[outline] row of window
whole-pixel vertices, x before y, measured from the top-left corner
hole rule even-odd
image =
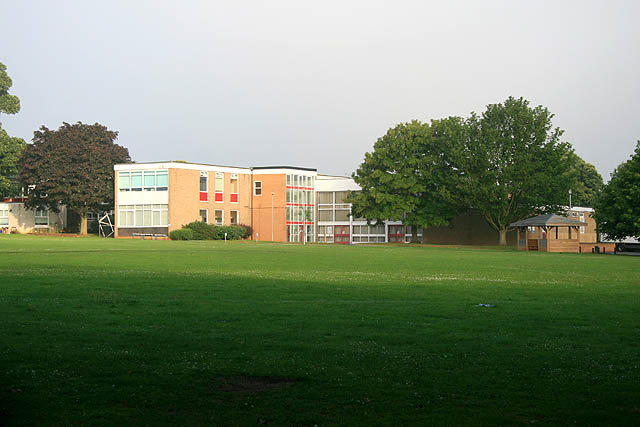
[[[9,223],[9,210],[7,209],[0,209],[0,226],[7,226]]]
[[[286,203],[299,204],[303,204],[314,205],[314,194],[313,190],[309,190],[286,188]]]
[[[305,225],[299,224],[287,224],[287,241],[293,243],[314,242],[315,233],[314,230],[314,226],[309,224]]]
[[[214,200],[217,202],[224,202],[224,173],[220,172],[215,172],[214,189]],[[208,196],[209,182],[208,172],[204,171],[200,171],[200,200],[205,202],[209,200]],[[230,178],[230,202],[235,203],[239,203],[239,181],[238,174],[233,173]]]
[[[349,193],[348,191],[338,191],[334,192],[318,192],[318,205],[340,205],[344,207],[350,206],[345,200]]]
[[[403,225],[388,225],[388,236],[385,236],[385,224],[379,224],[377,225],[353,225],[351,231],[349,225],[318,226],[318,234],[317,241],[321,243],[385,243],[383,242],[396,243],[407,242],[411,241],[411,228]],[[418,231],[418,238],[421,239],[422,234]]]
[[[314,211],[313,207],[305,206],[286,206],[286,221],[293,222],[314,222]]]
[[[385,224],[379,224],[377,225],[352,225],[352,235],[375,235],[384,237],[385,233]],[[334,229],[339,229],[340,232],[346,231],[349,235],[349,226],[319,226],[318,229],[319,234],[334,235]],[[389,225],[389,235],[403,234],[402,235],[406,234],[405,226]],[[408,230],[408,234],[411,234],[410,228],[406,227]]]
[[[121,171],[118,175],[118,185],[119,191],[168,191],[168,170],[152,170],[150,171]]]
[[[39,209],[35,211],[35,219],[34,224],[37,226],[49,226],[49,214],[47,209]],[[9,209],[2,209],[0,212],[0,226],[5,226],[9,225]]]
[[[287,174],[286,179],[286,185],[293,187],[299,187],[314,188],[315,184],[315,179],[313,176],[299,175],[291,174]]]
[[[223,201],[223,196],[216,196],[224,193],[224,185],[222,173],[216,173],[215,186],[216,201]],[[231,202],[237,202],[238,188],[238,178],[237,174],[232,174],[231,179]],[[205,172],[201,172],[200,181],[200,193],[208,193],[208,178]],[[254,196],[262,196],[262,181],[254,181]]]
[[[168,226],[168,205],[164,204],[149,204],[147,205],[120,205],[118,208],[118,227],[132,227],[155,226]]]
[[[168,170],[153,170],[151,171],[121,171],[118,175],[118,183],[119,191],[168,191]],[[314,178],[305,176],[293,175],[287,175],[287,186],[314,188]],[[224,172],[216,172],[214,180],[214,200],[218,202],[224,202]],[[209,183],[209,175],[207,171],[201,171],[199,184],[200,188],[200,201],[208,201]],[[238,202],[239,186],[239,181],[238,174],[233,173],[230,178],[230,202]],[[253,190],[255,196],[262,196],[262,181],[255,181]],[[314,203],[311,201],[299,202],[302,203]],[[313,196],[306,196],[310,201]]]
[[[215,209],[214,212],[214,220],[213,224],[218,225],[224,225],[224,211]],[[229,225],[239,225],[239,211],[235,210],[230,210]],[[199,212],[200,221],[207,223],[209,223],[209,214],[208,209],[200,209]]]
[[[318,221],[337,222],[344,222],[349,221],[349,217],[351,212],[351,205],[345,202],[346,197],[348,196],[349,192],[345,191],[338,191],[334,192],[317,192],[318,204]]]
[[[527,226],[527,231],[532,233],[536,233],[536,226]],[[580,226],[580,234],[584,234],[585,232],[585,226]],[[582,214],[580,219],[583,223],[584,221],[584,214]],[[558,227],[556,227],[556,238],[558,238]],[[569,229],[568,234],[571,235],[571,230],[569,226],[568,231]],[[544,229],[541,228],[541,229],[544,234]]]

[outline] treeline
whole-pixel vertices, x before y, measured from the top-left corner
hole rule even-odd
[[[376,141],[373,151],[365,154],[364,161],[352,176],[363,190],[350,196],[354,216],[380,220],[401,220],[414,228],[413,237],[417,237],[416,228],[447,224],[463,210],[476,209],[499,234],[501,243],[506,243],[506,233],[511,223],[537,213],[561,211],[569,203],[568,190],[572,190],[573,205],[594,207],[599,230],[611,238],[640,237],[640,141],[632,158],[619,166],[606,186],[594,166],[581,159],[568,142],[560,141],[563,131],[551,124],[553,116],[544,106],[531,107],[525,99],[510,97],[502,103],[489,105],[482,114],[471,113],[469,117],[450,117],[426,122],[414,121],[397,125]],[[18,196],[21,188],[29,188],[25,205],[31,208],[47,207],[55,212],[62,203],[81,216],[81,232],[86,233],[86,216],[88,212],[110,210],[113,206],[113,164],[131,162],[127,148],[116,144],[117,133],[97,123],[92,125],[63,123],[56,131],[43,126],[35,132],[31,145],[7,134],[0,125],[0,198]],[[13,82],[0,62],[0,113],[15,114],[20,111],[20,100],[9,92]]]
[[[426,122],[414,121],[397,125],[376,141],[373,151],[365,154],[364,161],[352,176],[363,190],[350,196],[354,217],[364,217],[376,220],[401,220],[415,229],[419,227],[446,225],[464,210],[473,209],[482,214],[488,223],[500,234],[500,244],[506,244],[506,234],[511,223],[535,214],[559,212],[569,205],[569,189],[572,193],[574,206],[594,206],[604,183],[593,165],[587,163],[574,153],[570,143],[561,141],[562,130],[552,125],[553,114],[543,106],[531,107],[526,99],[510,97],[502,103],[489,105],[482,114],[471,113],[469,117],[450,117]]]
[[[28,190],[25,195],[25,206],[35,209],[46,208],[57,213],[60,206],[65,205],[80,216],[80,234],[87,234],[87,215],[88,211],[99,212],[112,210],[114,203],[114,187],[113,164],[131,162],[128,149],[115,143],[118,133],[98,123],[91,125],[79,122],[74,124],[64,123],[56,130],[51,130],[43,126],[35,132],[31,144],[26,144],[24,140],[10,136],[0,127],[0,198],[20,196],[23,188]],[[20,111],[20,101],[17,97],[8,93],[12,83],[4,64],[0,63],[0,113],[15,114]]]

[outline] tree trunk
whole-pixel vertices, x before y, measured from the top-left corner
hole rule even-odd
[[[87,214],[85,213],[83,214],[81,214],[80,223],[80,233],[78,234],[85,236],[87,235]]]
[[[501,246],[506,246],[507,244],[507,229],[506,227],[499,230],[500,237],[499,244]]]
[[[412,236],[411,243],[419,243],[418,236],[418,226],[414,225],[411,226]]]

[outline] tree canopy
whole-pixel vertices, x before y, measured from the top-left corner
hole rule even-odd
[[[21,154],[26,144],[21,138],[13,137],[9,136],[5,130],[0,127],[0,199],[19,195],[20,191],[20,187],[18,179],[18,162]]]
[[[56,211],[59,204],[64,204],[82,216],[81,232],[86,233],[86,215],[89,210],[98,211],[113,208],[114,198],[114,178],[113,166],[118,163],[130,163],[128,149],[114,143],[117,137],[117,132],[108,130],[105,126],[97,123],[90,125],[79,122],[75,124],[64,123],[58,130],[51,130],[43,126],[34,133],[33,143],[27,145],[20,160],[20,179],[29,189],[26,205],[33,208],[45,206]]]
[[[552,126],[553,115],[543,106],[532,108],[527,100],[510,97],[502,103],[488,105],[486,111],[480,116],[473,114],[468,118],[452,117],[432,121],[430,125],[417,121],[401,124],[391,129],[374,144],[374,151],[365,154],[365,159],[353,177],[363,190],[351,196],[354,215],[379,220],[403,220],[406,224],[422,227],[447,224],[465,208],[472,208],[482,214],[489,224],[499,232],[501,244],[506,244],[506,234],[510,223],[543,211],[552,212],[567,204],[568,190],[578,173],[571,174],[571,165],[581,166],[572,152],[570,144],[559,141],[563,131]]]
[[[597,223],[598,231],[605,234],[608,238],[617,240],[632,237],[640,239],[640,141],[638,141],[633,155],[629,160],[619,165],[612,174],[610,180],[596,199],[594,216]]]
[[[572,197],[572,206],[593,207],[597,196],[604,186],[603,178],[598,172],[594,165],[588,163],[581,158],[574,152],[571,152],[567,155],[566,160],[571,166],[569,173],[569,178],[571,183]]]
[[[17,178],[18,174],[18,160],[25,145],[25,141],[20,138],[9,136],[0,124],[0,198],[12,197],[19,194],[19,187]],[[6,72],[6,66],[0,62],[0,113],[15,114],[19,112],[20,108],[20,102],[17,96],[11,95],[8,92],[12,85],[12,80]]]
[[[12,85],[12,81],[6,71],[6,66],[0,62],[0,112],[8,114],[16,114],[20,109],[20,102],[18,97],[10,94],[8,92]]]
[[[462,154],[460,136],[464,131],[462,119],[453,117],[439,121],[434,121],[431,125],[417,121],[397,125],[376,141],[373,152],[365,154],[365,159],[353,176],[356,183],[361,187],[361,191],[352,193],[349,199],[352,203],[352,212],[355,217],[365,217],[371,220],[381,221],[389,219],[400,220],[413,227],[413,239],[417,237],[417,227],[448,224],[456,213],[456,193],[453,188],[457,171],[456,156]]]
[[[467,123],[473,130],[468,150],[467,183],[468,206],[478,210],[492,227],[500,233],[500,244],[505,245],[509,224],[537,213],[559,211],[561,206],[566,205],[570,185],[569,174],[569,163],[563,160],[571,150],[570,144],[559,141],[563,131],[552,126],[553,115],[544,106],[530,107],[527,100],[509,97],[504,103],[488,105],[481,117],[472,116]]]

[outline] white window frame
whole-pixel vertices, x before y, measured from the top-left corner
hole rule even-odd
[[[230,210],[230,225],[239,225],[239,210]],[[232,213],[235,212],[236,212],[236,223],[234,224],[231,222],[233,217],[232,218]]]
[[[6,209],[4,208],[0,209],[0,227],[8,227],[9,223],[9,209],[7,205]]]
[[[224,225],[224,210],[222,209],[215,209],[214,212],[214,224],[220,226]],[[218,223],[217,218],[215,214],[216,211],[220,211],[222,214],[220,218],[220,223]]]
[[[199,199],[201,203],[208,203],[209,199],[209,195],[208,197],[209,191],[208,192],[209,188],[208,171],[200,171],[199,180]],[[205,191],[201,190],[201,182],[202,178],[206,178],[205,183],[206,181],[206,189]],[[206,200],[202,200],[201,201],[200,196],[202,193],[206,193]]]
[[[168,204],[154,204],[136,205],[133,204],[129,205],[119,205],[117,209],[116,216],[117,226],[120,228],[140,228],[163,227],[168,227]],[[121,215],[124,213],[126,219],[127,212],[131,212],[132,218],[132,224],[123,225],[121,221]],[[151,211],[151,225],[144,225],[144,211]],[[142,210],[142,225],[137,225],[136,222],[137,212]],[[158,211],[160,220],[158,224],[154,224],[154,214]],[[166,212],[166,224],[163,224],[162,216],[163,212]],[[135,208],[140,207],[142,208]]]
[[[118,192],[143,191],[168,191],[168,169],[160,169],[158,170],[141,170],[119,171],[118,174]],[[137,187],[133,190],[131,179],[133,174],[140,174],[141,178],[141,187]],[[154,186],[145,186],[145,174],[148,176],[152,174],[154,175]],[[158,186],[158,175],[167,175],[167,186]],[[121,187],[121,177],[125,176],[126,174],[129,179],[129,187]]]
[[[262,194],[262,181],[254,181],[254,196],[261,196]],[[260,193],[258,194],[257,192],[259,189]],[[258,185],[259,183],[259,187]]]
[[[214,184],[214,201],[217,203],[224,203],[224,186],[225,188],[224,180],[224,173],[222,172],[217,172],[215,173]],[[218,178],[222,178],[222,187],[220,191],[217,187],[217,182]],[[216,201],[216,194],[219,194],[218,193],[222,194],[222,200],[218,201],[217,199]]]
[[[206,209],[199,209],[199,216],[200,220],[202,220],[202,216],[201,214],[203,210],[205,213],[205,220],[204,222],[208,224],[209,222],[208,209],[204,208]]]
[[[37,209],[35,210],[34,221],[34,225],[37,229],[39,227],[44,228],[49,227],[50,223],[49,222],[49,210],[46,208],[42,209]],[[46,218],[47,222],[46,224],[38,224],[37,222],[38,218]],[[45,215],[38,215],[38,212],[45,212]]]
[[[230,176],[230,203],[238,204],[239,202],[239,177],[237,173],[232,173]],[[235,194],[237,196],[237,200],[236,202],[232,202],[231,200],[231,196]],[[236,191],[234,194],[233,189],[233,180],[235,180],[236,184]]]

